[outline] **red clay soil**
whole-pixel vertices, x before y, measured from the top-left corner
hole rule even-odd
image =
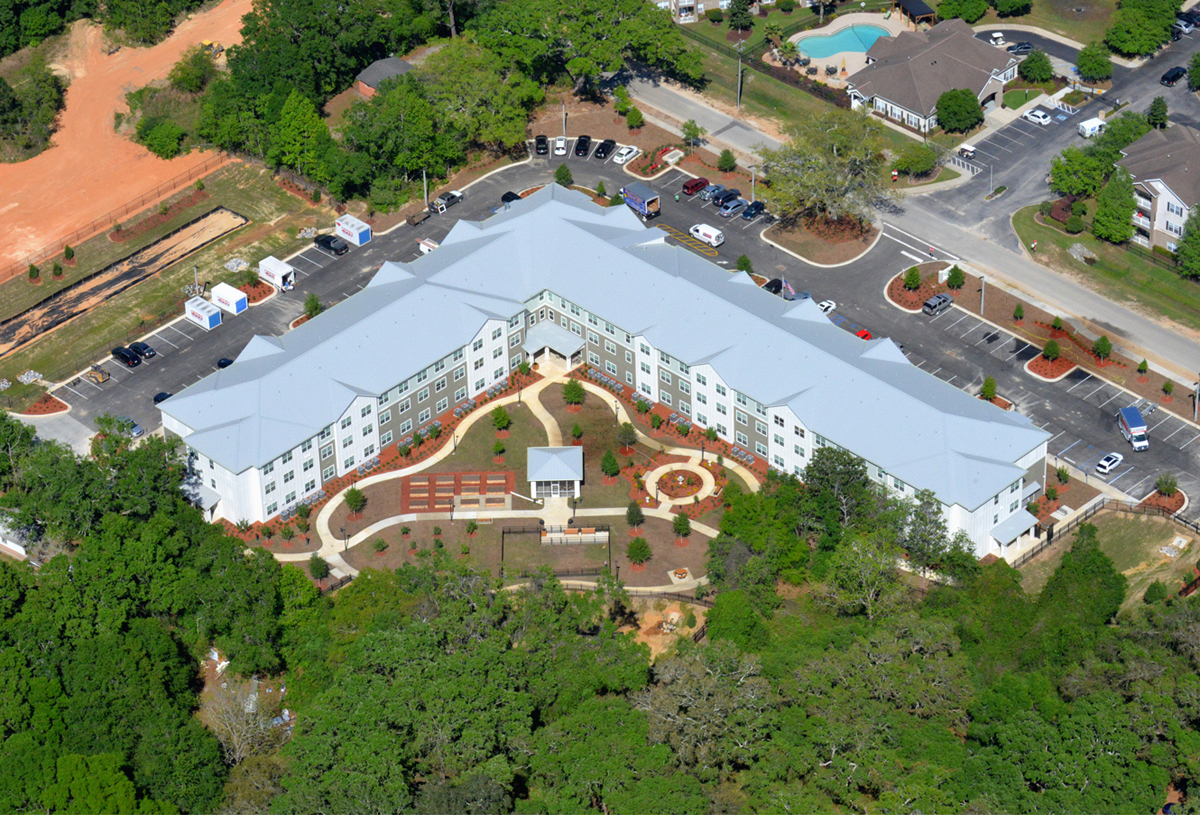
[[[123,227],[118,231],[114,229],[108,233],[109,240],[119,244],[138,236],[170,220],[188,208],[208,198],[209,194],[203,190],[194,190],[189,194],[184,196],[169,206],[165,212],[157,211],[150,215],[142,218],[132,225]]]
[[[126,112],[125,93],[164,78],[186,49],[204,40],[216,40],[227,47],[241,42],[242,17],[252,10],[252,0],[225,0],[214,8],[185,19],[168,39],[150,48],[124,47],[110,57],[102,51],[102,27],[85,19],[72,24],[62,62],[50,66],[68,75],[70,80],[53,147],[28,161],[0,165],[0,189],[5,190],[4,215],[7,239],[0,248],[0,265],[17,260],[68,235],[77,228],[120,207],[216,155],[210,151],[195,151],[166,162],[114,130],[114,112]]]
[[[950,290],[946,284],[937,282],[937,273],[949,264],[942,262],[923,263],[917,267],[921,273],[922,281],[921,287],[915,290],[906,289],[903,284],[904,272],[900,273],[889,282],[887,292],[889,299],[903,308],[911,310],[920,310],[927,299],[935,294],[948,293],[953,297],[957,294]]]
[[[29,407],[25,415],[48,415],[63,412],[69,409],[69,406],[49,393],[45,393]]]
[[[238,287],[238,290],[246,294],[248,303],[253,304],[261,301],[272,295],[275,291],[274,287],[264,282],[259,281],[253,284],[244,284]]]
[[[1075,363],[1065,357],[1061,356],[1052,361],[1041,355],[1039,355],[1029,361],[1026,366],[1029,371],[1048,379],[1055,379],[1065,374],[1075,367]]]
[[[1183,507],[1185,499],[1182,491],[1176,491],[1174,495],[1170,496],[1166,496],[1156,491],[1145,498],[1140,504],[1140,506],[1152,507],[1160,509],[1172,515],[1179,511]]]

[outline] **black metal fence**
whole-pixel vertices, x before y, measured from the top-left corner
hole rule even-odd
[[[353,579],[353,575],[347,574],[342,577],[327,584],[319,589],[320,594],[323,595],[328,594],[350,583]]]
[[[1115,511],[1168,518],[1175,523],[1179,524],[1196,533],[1200,533],[1200,523],[1159,508],[1111,498],[1106,498],[1089,507],[1073,519],[1062,524],[1054,524],[1047,527],[1045,539],[1010,563],[1012,567],[1019,568],[1048,548],[1063,536],[1075,530],[1082,524],[1087,522],[1102,511]]]

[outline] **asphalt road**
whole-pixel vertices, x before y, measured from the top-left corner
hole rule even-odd
[[[1200,430],[1160,411],[1149,415],[1151,449],[1135,456],[1116,430],[1115,409],[1138,400],[1083,373],[1056,384],[1039,383],[1020,369],[1038,350],[956,308],[936,318],[908,314],[888,304],[882,294],[886,280],[919,260],[928,260],[931,238],[887,226],[873,250],[849,265],[826,269],[808,265],[762,241],[760,235],[769,220],[720,219],[712,205],[684,195],[674,197],[689,175],[675,169],[649,184],[661,194],[661,217],[651,223],[672,241],[731,269],[744,253],[759,273],[788,280],[798,292],[807,290],[819,301],[832,298],[837,305],[830,319],[852,333],[864,327],[876,337],[889,337],[901,345],[913,364],[973,394],[988,374],[996,378],[1000,393],[1054,437],[1049,449],[1087,471],[1109,450],[1126,453],[1126,464],[1105,479],[1138,498],[1152,491],[1154,478],[1165,469],[1176,473],[1184,491],[1200,495]],[[562,162],[571,167],[576,183],[593,188],[602,180],[610,194],[632,179],[613,163],[572,157],[540,158],[508,168],[468,187],[464,202],[416,227],[404,225],[337,259],[312,247],[294,262],[301,274],[295,291],[275,296],[208,333],[186,322],[162,328],[148,339],[160,355],[131,370],[105,363],[113,378],[100,387],[79,380],[55,392],[74,406],[72,415],[87,424],[103,413],[130,416],[150,431],[162,423],[151,398],[159,391],[176,392],[214,371],[218,357],[235,357],[255,333],[279,336],[302,311],[303,299],[312,291],[330,306],[361,289],[384,260],[410,261],[419,256],[418,238],[442,239],[458,218],[485,219],[507,189],[517,191],[552,182],[553,172]],[[701,221],[719,227],[726,242],[716,250],[687,238],[688,228]],[[954,261],[957,257],[933,239],[935,257]]]

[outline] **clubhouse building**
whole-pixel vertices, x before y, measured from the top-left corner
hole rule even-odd
[[[264,522],[321,492],[323,484],[355,471],[389,445],[401,444],[500,383],[523,361],[596,368],[781,471],[800,475],[817,448],[841,447],[865,459],[871,479],[906,497],[926,488],[939,497],[950,529],[967,531],[979,556],[1013,554],[1036,521],[1023,507],[1043,472],[1048,436],[1020,414],[1003,411],[917,369],[889,339],[863,340],[832,324],[811,301],[787,302],[762,290],[745,273],[732,273],[681,247],[668,245],[661,230],[647,229],[627,207],[598,209],[585,195],[551,185],[482,222],[458,221],[437,250],[408,264],[387,262],[362,291],[281,337],[255,336],[232,365],[201,380],[161,405],[165,430],[182,437],[216,518]]]

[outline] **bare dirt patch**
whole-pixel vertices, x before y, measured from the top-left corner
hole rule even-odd
[[[215,154],[202,150],[167,162],[113,131],[114,113],[127,111],[125,92],[165,77],[185,49],[207,38],[228,45],[240,42],[241,17],[251,10],[251,0],[226,0],[215,7],[183,21],[166,41],[149,48],[125,47],[112,56],[105,56],[102,46],[102,27],[84,19],[73,24],[60,68],[71,79],[52,147],[24,163],[0,165],[0,187],[6,194],[1,206],[9,237],[0,248],[0,265],[22,258],[48,244],[63,238],[79,226],[100,217],[200,164]]]
[[[878,230],[872,223],[862,226],[839,223],[832,225],[809,222],[803,223],[799,222],[786,229],[773,225],[767,232],[767,237],[804,259],[814,263],[829,265],[851,261],[868,250],[878,234]]]

